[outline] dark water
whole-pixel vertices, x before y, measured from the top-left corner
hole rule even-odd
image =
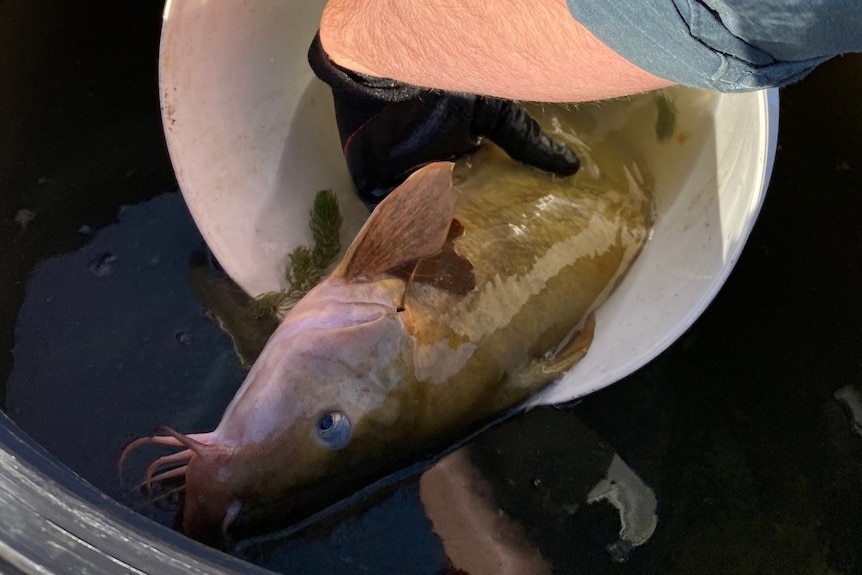
[[[134,433],[146,432],[166,417],[183,427],[215,425],[218,420],[212,409],[224,408],[244,376],[229,339],[204,312],[186,283],[189,256],[203,245],[178,193],[169,193],[119,211],[117,222],[93,233],[85,245],[74,252],[54,256],[37,265],[30,276],[27,294],[17,316],[12,370],[6,382],[6,412],[54,455],[111,495],[120,497],[115,457]]]
[[[862,302],[858,287],[862,278],[862,108],[862,57],[845,57],[826,65],[802,83],[782,91],[780,149],[764,210],[733,275],[706,313],[673,347],[639,372],[567,410],[537,409],[496,429],[471,446],[468,458],[481,473],[483,492],[516,528],[519,546],[540,551],[543,563],[560,573],[862,573],[862,440],[845,405],[833,396],[837,389],[862,384]],[[171,499],[151,505],[115,474],[116,454],[131,434],[148,432],[157,421],[192,430],[212,427],[244,374],[229,339],[205,313],[215,300],[202,297],[200,278],[188,262],[203,246],[176,190],[161,134],[155,83],[160,2],[8,0],[0,3],[0,293],[0,401],[14,420],[72,469],[109,494],[170,525]],[[291,540],[245,546],[239,553],[275,570],[299,573],[440,573],[450,567],[440,538],[433,531],[415,479],[381,494],[371,507]],[[607,502],[586,503],[586,496],[605,475],[616,455],[656,495],[658,524],[646,544],[614,555],[607,548],[619,539],[619,515]]]

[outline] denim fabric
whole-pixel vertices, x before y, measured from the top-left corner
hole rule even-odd
[[[786,85],[800,79],[819,64],[838,54],[862,51],[862,2],[858,0],[567,0],[571,15],[603,42],[632,63],[656,75],[682,84],[727,92],[739,92]]]

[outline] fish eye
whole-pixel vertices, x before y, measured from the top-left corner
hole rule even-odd
[[[326,413],[319,419],[316,429],[316,436],[326,447],[335,450],[345,447],[350,441],[352,428],[348,417],[342,411],[332,411]]]

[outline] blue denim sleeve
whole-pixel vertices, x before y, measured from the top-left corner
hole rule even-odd
[[[862,51],[862,4],[857,0],[567,0],[571,14],[606,45],[631,62],[655,75],[686,85],[728,92],[739,92],[786,85],[800,79],[821,63],[838,54]]]

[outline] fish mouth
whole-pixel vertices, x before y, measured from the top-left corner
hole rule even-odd
[[[159,484],[172,479],[182,479],[184,483],[167,494],[181,492],[182,523],[185,534],[215,547],[223,548],[227,529],[239,510],[239,500],[233,496],[230,486],[216,480],[218,469],[226,465],[232,457],[233,449],[217,440],[214,432],[184,434],[166,426],[160,426],[152,435],[135,439],[125,446],[119,458],[118,467],[120,473],[130,454],[142,447],[152,445],[178,448],[178,451],[157,458],[150,463],[144,475],[144,480],[137,485],[151,493],[155,484]]]
[[[269,532],[294,532],[294,526],[308,523],[308,519],[349,496],[366,481],[366,473],[349,473],[331,480],[309,482],[294,487],[287,493],[270,494],[247,492],[230,481],[230,473],[225,473],[231,464],[234,452],[233,448],[220,442],[213,432],[190,434],[184,434],[168,426],[160,426],[151,435],[135,439],[126,445],[120,455],[118,465],[120,474],[132,453],[147,446],[174,447],[177,451],[156,458],[149,463],[142,480],[135,486],[152,494],[158,485],[173,480],[180,480],[183,484],[155,497],[160,498],[170,494],[180,493],[178,514],[181,518],[182,530],[185,535],[218,549],[227,550],[242,540],[259,537]]]

